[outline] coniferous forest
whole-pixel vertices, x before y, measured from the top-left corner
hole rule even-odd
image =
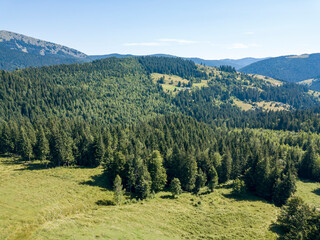
[[[284,228],[284,239],[296,239],[301,236],[305,239],[317,239],[319,231],[319,214],[312,209],[304,207],[305,224],[298,230],[287,222],[294,220],[287,214],[298,214],[288,210],[302,211],[300,206],[305,206],[301,199],[291,198],[296,190],[296,183],[299,178],[320,182],[320,99],[305,86],[284,82],[279,86],[253,76],[236,72],[234,68],[226,66],[213,68],[197,65],[190,61],[177,58],[155,57],[134,57],[130,58],[111,58],[80,64],[61,65],[0,72],[0,153],[19,157],[21,162],[40,160],[46,163],[46,168],[69,167],[103,168],[103,177],[107,186],[114,186],[115,202],[120,202],[123,192],[136,199],[147,199],[159,191],[171,190],[174,197],[184,191],[197,195],[205,185],[212,191],[221,184],[233,183],[233,192],[240,195],[246,191],[280,207],[284,205],[279,222]],[[188,81],[188,85],[180,86],[178,91],[164,92],[165,76],[175,76]],[[252,104],[272,102],[280,106],[287,106],[284,110],[267,110],[261,107],[255,107],[245,111],[235,102]],[[153,74],[163,75],[162,81],[154,81]],[[196,85],[205,82],[205,86]]]

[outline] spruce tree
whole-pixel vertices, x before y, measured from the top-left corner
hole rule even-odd
[[[32,146],[30,140],[27,135],[24,128],[22,127],[21,126],[20,135],[19,146],[20,154],[24,160],[29,161],[30,161],[32,154]]]
[[[166,171],[165,170],[163,166],[163,159],[159,151],[158,150],[154,150],[156,151],[153,151],[149,159],[148,164],[148,169],[152,180],[152,184],[151,189],[156,192],[157,192],[163,189],[166,183],[167,179]]]
[[[231,155],[229,151],[227,151],[224,155],[222,160],[221,171],[221,175],[219,179],[221,180],[221,183],[225,183],[226,182],[230,179],[231,175],[232,165],[232,159]]]
[[[182,192],[180,180],[177,178],[175,178],[171,181],[170,186],[170,190],[173,196],[174,197],[175,197],[181,194]]]
[[[34,150],[35,158],[41,160],[41,161],[46,160],[49,153],[49,143],[47,139],[43,129],[42,126],[40,126],[38,132],[37,130],[36,140],[36,144]]]
[[[114,188],[113,186],[114,194],[114,201],[116,204],[117,205],[121,204],[122,202],[124,190],[123,189],[121,177],[118,175],[117,175],[114,181]]]
[[[212,193],[214,189],[218,186],[218,182],[219,180],[218,175],[216,169],[212,166],[209,171],[209,172],[210,177],[208,183],[208,188],[209,188]]]

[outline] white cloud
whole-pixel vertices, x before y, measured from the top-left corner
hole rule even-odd
[[[177,39],[163,38],[164,39],[160,39],[157,41],[164,42],[169,42],[181,44],[193,44],[197,42],[189,40],[181,39]]]
[[[245,49],[249,47],[248,45],[241,43],[233,43],[231,47],[229,48],[234,49]]]
[[[159,39],[153,42],[147,42],[125,43],[122,45],[127,46],[163,46],[177,45],[182,45],[193,44],[197,42],[193,41],[182,39],[162,38],[164,39]]]
[[[246,32],[244,32],[244,35],[254,35],[254,32],[250,31]]]
[[[251,44],[237,43],[233,43],[232,45],[227,48],[232,49],[242,49],[253,48],[260,47],[260,45],[258,44],[253,43]]]
[[[125,43],[122,45],[127,46],[157,46],[162,45],[158,42],[142,42],[140,43]]]

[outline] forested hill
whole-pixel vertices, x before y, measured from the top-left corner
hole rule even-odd
[[[0,89],[0,118],[5,119],[25,117],[31,120],[46,117],[73,117],[110,123],[128,123],[137,121],[157,115],[178,112],[197,117],[197,119],[209,122],[214,119],[224,117],[234,111],[241,111],[237,106],[244,104],[250,104],[258,111],[257,104],[271,102],[290,109],[295,109],[309,107],[317,104],[318,100],[309,94],[306,87],[294,84],[285,84],[277,86],[263,80],[235,72],[231,67],[211,68],[197,65],[192,62],[178,58],[152,57],[139,57],[135,58],[109,58],[88,63],[32,68],[10,72],[0,71],[1,82]],[[168,87],[171,91],[165,91]],[[157,81],[154,74],[159,78]]]
[[[316,78],[320,76],[320,54],[319,53],[315,54],[306,54],[298,56],[286,56],[271,58],[253,63],[240,69],[241,72],[248,73],[252,73],[259,74],[271,77],[277,79],[292,82],[297,82],[305,80],[310,79]]]

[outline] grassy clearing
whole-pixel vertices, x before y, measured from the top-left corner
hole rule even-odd
[[[0,158],[0,239],[140,239],[275,239],[277,235],[269,229],[270,224],[275,221],[279,209],[255,196],[247,195],[241,199],[237,199],[230,195],[231,190],[229,186],[222,187],[209,194],[203,190],[199,197],[185,192],[177,199],[172,199],[170,194],[166,192],[161,192],[152,199],[146,201],[119,206],[106,206],[102,204],[112,200],[112,192],[103,188],[105,184],[101,168],[92,169],[84,168],[65,168],[43,169],[43,165],[38,162],[24,164],[12,158]],[[298,194],[315,202],[319,201],[320,196],[311,192],[319,186],[299,181],[298,188]]]
[[[263,101],[259,102],[246,103],[240,100],[236,99],[233,101],[235,105],[246,111],[253,109],[258,107],[264,109],[262,110],[271,111],[275,111],[286,110],[290,109],[290,105],[284,104],[283,103],[270,101],[270,102]]]
[[[320,183],[314,182],[307,180],[302,180],[297,182],[297,190],[296,195],[300,196],[305,202],[315,207],[316,208],[320,208]]]
[[[235,100],[233,101],[235,105],[242,109],[246,111],[251,110],[253,107],[253,105],[248,103],[246,103],[240,100]]]
[[[189,82],[189,80],[181,78],[181,77],[174,75],[161,74],[157,73],[153,73],[152,72],[151,77],[156,84],[160,78],[164,77],[164,84],[161,84],[161,85],[163,89],[166,93],[171,93],[175,94],[182,90],[183,90],[187,89],[183,87],[178,87],[178,83],[180,82],[182,86],[182,84],[188,84]],[[199,83],[195,83],[194,82],[193,87],[199,88],[206,87],[208,86],[208,82],[207,80],[203,80]]]
[[[256,74],[247,74],[257,78],[270,83],[272,84],[270,85],[279,86],[283,85],[283,82],[280,81],[272,78],[270,77],[265,76]]]

